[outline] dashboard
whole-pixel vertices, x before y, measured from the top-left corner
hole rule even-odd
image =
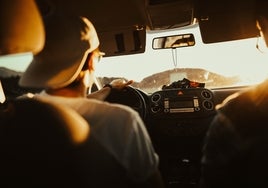
[[[189,88],[187,89],[171,89],[158,91],[149,96],[149,107],[150,115],[156,117],[164,117],[173,118],[179,116],[185,117],[189,116],[194,117],[201,117],[206,116],[214,112],[213,94],[210,90],[202,88]]]
[[[201,175],[201,166],[202,150],[205,136],[210,125],[216,113],[215,107],[223,101],[227,97],[235,93],[247,90],[249,86],[239,87],[222,88],[208,89],[203,87],[189,88],[171,88],[159,90],[149,94],[137,88],[129,86],[121,91],[114,90],[106,100],[110,102],[120,103],[129,106],[139,113],[145,124],[155,149],[159,157],[160,161],[159,168],[167,188],[179,187],[182,188],[199,188],[199,179]]]
[[[168,187],[178,186],[183,187],[198,187],[198,185],[200,174],[200,164],[202,153],[203,140],[207,130],[213,118],[216,113],[215,109],[214,94],[211,90],[204,88],[176,88],[160,90],[150,94],[148,94],[134,87],[129,86],[122,91],[113,91],[106,100],[110,102],[120,103],[131,107],[139,113],[145,124],[155,149],[159,156],[160,160],[160,164],[159,168]]]
[[[148,108],[145,123],[155,148],[160,158],[160,169],[168,186],[178,186],[182,187],[186,185],[193,187],[198,187],[200,172],[200,164],[202,153],[203,140],[207,130],[216,112],[215,108],[213,91],[203,88],[188,88],[186,89],[172,89],[157,91],[148,96],[147,102]]]

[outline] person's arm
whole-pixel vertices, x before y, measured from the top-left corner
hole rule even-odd
[[[236,176],[235,174],[236,164],[235,160],[239,154],[239,149],[241,144],[237,136],[233,125],[229,119],[223,114],[219,112],[214,119],[211,125],[204,142],[203,155],[201,163],[202,163],[202,173],[200,183],[200,188],[215,188],[213,187],[223,188],[232,187],[234,180]]]
[[[104,101],[110,93],[112,90],[113,89],[120,90],[124,88],[133,83],[133,80],[130,80],[126,82],[122,79],[116,79],[111,82],[112,83],[107,84],[101,89],[88,95],[87,98],[92,98]]]

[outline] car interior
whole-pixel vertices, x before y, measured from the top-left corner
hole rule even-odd
[[[206,45],[219,44],[235,41],[241,41],[254,38],[264,41],[264,48],[268,48],[268,3],[261,0],[226,0],[222,1],[204,0],[100,0],[96,1],[84,0],[69,1],[57,0],[46,0],[22,1],[16,0],[13,4],[6,1],[0,1],[0,55],[4,57],[16,54],[29,52],[35,54],[41,51],[45,40],[45,32],[41,22],[42,17],[56,10],[63,10],[78,16],[85,16],[94,23],[101,42],[100,49],[105,52],[104,61],[111,59],[117,61],[119,57],[129,58],[146,54],[149,47],[156,53],[166,50],[171,50],[174,67],[178,62],[173,59],[181,56],[176,50],[187,50],[199,45],[198,36],[190,31],[198,27],[202,43]],[[1,109],[0,118],[1,176],[0,184],[11,187],[32,184],[38,187],[55,187],[60,185],[67,187],[107,187],[113,185],[117,187],[161,187],[161,181],[155,179],[148,183],[136,185],[131,184],[125,180],[124,172],[90,135],[90,126],[76,113],[70,109],[30,99],[19,98],[23,93],[39,91],[32,88],[20,88],[17,84],[19,78],[15,76],[15,83],[10,81],[0,72],[0,89]],[[143,80],[149,90],[142,89],[142,82],[126,87],[123,91],[114,90],[105,100],[108,102],[126,105],[137,111],[144,122],[160,160],[159,168],[165,187],[198,188],[201,174],[201,162],[203,141],[212,120],[217,112],[215,107],[232,94],[246,90],[253,85],[247,84],[243,85],[227,86],[223,84],[216,87],[209,87],[211,82],[200,77],[206,74],[199,70],[200,76],[195,72],[185,74],[176,69],[172,72],[166,72],[160,76],[156,74]],[[108,75],[96,78],[94,92],[116,78]],[[167,73],[172,76],[174,72],[182,75],[179,79],[167,80]],[[235,82],[237,78],[220,77],[222,83],[229,82]],[[71,132],[80,131],[82,136],[75,145],[76,137]],[[89,144],[92,150],[86,152],[82,143]],[[148,33],[154,36],[148,44]],[[69,129],[62,129],[62,124],[68,124]],[[139,67],[141,73],[147,67]],[[257,42],[253,49],[260,48]],[[77,122],[81,122],[80,127],[76,128]],[[216,75],[209,73],[212,77],[216,80]],[[37,136],[32,134],[33,131],[38,132]],[[28,18],[37,18],[27,22]],[[231,66],[227,69],[236,69]],[[34,113],[35,119],[30,115]],[[74,162],[69,165],[68,161]]]
[[[5,92],[1,86],[0,125],[0,145],[1,151],[0,162],[1,166],[0,175],[1,178],[0,187],[7,187],[107,187],[112,185],[118,187],[162,187],[163,183],[161,177],[157,174],[147,181],[135,183],[130,181],[121,165],[115,159],[99,142],[95,137],[90,134],[90,125],[74,110],[66,106],[62,106],[39,99],[34,99],[31,95],[19,96],[18,98],[10,96],[6,97]],[[42,20],[39,10],[34,1],[31,0],[27,1],[1,1],[0,5],[1,9],[1,18],[0,27],[6,30],[1,29],[1,54],[2,56],[27,52],[38,53],[42,50],[44,44],[45,34]],[[27,24],[17,26],[17,21],[25,22]],[[21,34],[17,33],[17,29],[25,31]],[[17,18],[19,13],[23,13],[21,17]]]

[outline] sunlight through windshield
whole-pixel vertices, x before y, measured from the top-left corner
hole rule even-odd
[[[158,33],[154,32],[148,33],[146,50],[144,54],[133,55],[129,55],[118,57],[110,57],[104,58],[98,65],[96,75],[100,77],[122,77],[128,79],[132,79],[137,82],[142,82],[143,80],[156,74],[163,73],[166,71],[171,70],[167,76],[169,77],[169,83],[185,77],[189,79],[197,79],[195,81],[205,81],[207,86],[211,88],[220,87],[225,87],[254,84],[262,81],[268,76],[268,58],[267,53],[264,53],[255,47],[258,42],[257,38],[228,42],[224,42],[212,44],[203,44],[200,36],[199,27],[196,26],[186,30],[172,30],[168,32],[164,32]],[[176,48],[176,60],[174,60],[174,52],[170,49],[153,50],[151,46],[152,40],[155,37],[179,34],[183,34],[184,33],[192,33],[195,35],[196,45],[192,47],[180,48]],[[217,74],[223,78],[220,80],[231,78],[231,81],[217,83],[215,79],[209,78],[207,77],[212,74]],[[188,76],[191,74],[196,76]],[[159,79],[162,78],[159,74]],[[203,79],[198,80],[199,77]]]
[[[210,44],[203,44],[198,25],[182,29],[174,29],[169,31],[151,32],[147,33],[147,45],[144,53],[142,54],[119,56],[103,58],[101,62],[96,65],[96,75],[101,84],[105,84],[116,78],[123,78],[127,80],[134,80],[134,86],[139,88],[147,92],[151,92],[160,89],[164,85],[170,84],[175,81],[181,80],[184,78],[194,81],[205,83],[207,88],[213,88],[239,86],[255,84],[260,82],[267,78],[268,74],[268,57],[267,48],[261,46],[261,39],[254,38],[250,39],[235,41]],[[156,37],[178,34],[184,34],[187,33],[193,33],[196,41],[195,46],[173,49],[164,49],[152,50],[152,40]],[[6,67],[16,71],[23,72],[26,68],[32,59],[32,53],[7,56],[0,57],[0,67]],[[257,43],[260,47],[260,50],[256,48]]]

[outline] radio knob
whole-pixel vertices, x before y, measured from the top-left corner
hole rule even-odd
[[[155,113],[159,112],[161,108],[159,108],[161,107],[157,105],[153,105],[151,108],[151,110],[154,114]]]
[[[214,104],[210,101],[206,100],[203,102],[203,107],[208,110],[212,110],[214,108]]]
[[[206,90],[203,90],[201,93],[201,94],[204,98],[209,99],[213,96],[212,95],[209,91]]]
[[[158,93],[156,94],[154,94],[151,98],[152,103],[153,102],[157,102],[161,99],[161,95]]]

